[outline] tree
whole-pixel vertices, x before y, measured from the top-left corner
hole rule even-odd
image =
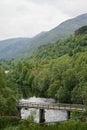
[[[75,35],[87,34],[87,26],[83,26],[75,31]]]
[[[49,87],[47,91],[49,97],[54,98],[56,98],[57,90],[59,89],[60,85],[60,81],[54,81]]]

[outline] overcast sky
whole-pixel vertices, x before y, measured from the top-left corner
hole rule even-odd
[[[43,31],[47,31],[53,28],[58,25],[62,22],[70,18],[72,18],[81,14],[86,13],[87,13],[87,0],[0,0],[0,40],[17,37],[32,37],[37,34]]]

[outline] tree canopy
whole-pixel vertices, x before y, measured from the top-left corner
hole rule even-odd
[[[75,35],[71,36],[67,39],[63,40],[60,40],[55,43],[40,47],[37,52],[34,53],[31,57],[23,59],[23,60],[13,62],[12,60],[8,66],[8,61],[5,61],[1,64],[0,65],[1,69],[0,70],[0,114],[2,115],[7,114],[11,115],[12,114],[17,114],[16,108],[15,105],[17,100],[21,98],[27,98],[32,96],[47,97],[55,98],[58,102],[65,103],[87,104],[87,34],[81,35]],[[6,62],[9,69],[9,73],[5,74],[4,72],[6,67]],[[15,110],[15,112],[12,111]],[[11,104],[10,106],[8,105]]]

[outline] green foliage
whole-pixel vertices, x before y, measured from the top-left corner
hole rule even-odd
[[[25,60],[12,62],[9,68],[9,73],[5,74],[5,70],[1,68],[0,71],[0,115],[17,115],[16,102],[21,98],[27,98],[32,96],[47,97],[55,98],[58,102],[64,103],[85,104],[87,107],[87,34],[83,35],[75,36],[71,36],[67,39],[58,41],[55,43],[45,46],[40,47],[37,52],[34,53],[31,58],[23,59]],[[4,69],[4,61],[2,65],[2,62],[1,65]],[[7,65],[8,67],[8,63],[7,61]]]
[[[33,112],[32,110],[29,116],[28,115],[27,121],[32,122],[34,122],[34,118],[36,114],[36,113],[35,109]]]
[[[33,124],[35,123],[32,124],[26,121],[23,121],[25,122],[19,125],[19,126],[14,128],[14,127],[10,129],[12,130],[16,130],[14,129],[19,130],[87,130],[87,123],[83,122],[85,123],[81,122],[79,122],[70,120],[71,121],[56,124],[51,125],[53,124],[46,124],[42,125],[38,124]],[[9,130],[9,127],[5,129],[5,130]]]
[[[20,119],[16,117],[0,117],[0,129],[2,129],[2,130],[7,127],[11,127],[12,126],[13,127],[14,125],[14,127],[18,125],[20,121]]]
[[[16,103],[16,99],[14,94],[12,90],[8,87],[7,88],[6,76],[3,69],[0,68],[0,116],[9,115],[16,115],[17,114]]]
[[[87,35],[81,35],[79,36],[71,36],[67,39],[65,40],[61,40],[55,43],[45,46],[40,47],[37,52],[34,53],[31,58],[16,62],[17,63],[13,65],[13,68],[9,73],[5,75],[6,86],[12,90],[17,100],[22,97],[27,98],[33,96],[46,97],[50,97],[55,98],[58,102],[67,103],[87,104],[86,97],[87,93],[86,89],[87,89],[87,43]],[[71,56],[70,52],[71,50],[72,54]]]
[[[87,34],[87,26],[84,26],[75,31],[75,35]]]
[[[77,121],[80,119],[81,113],[76,110],[72,111],[71,115],[71,119]]]
[[[76,110],[75,110],[71,112],[71,118],[72,120],[84,122],[87,121],[87,111],[82,112],[82,113]]]
[[[60,40],[55,43],[46,45],[45,46],[41,46],[36,52],[34,56],[36,56],[34,57],[43,61],[45,59],[49,60],[53,59],[57,59],[57,58],[66,54],[70,55],[68,56],[73,56],[75,54],[79,52],[82,52],[87,51],[87,34],[83,35],[77,36],[70,36],[68,39],[64,40]]]

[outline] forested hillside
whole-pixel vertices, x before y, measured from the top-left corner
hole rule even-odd
[[[0,69],[0,76],[1,74],[0,81],[1,88],[0,91],[1,95],[0,106],[0,111],[2,111],[2,115],[6,114],[8,109],[4,111],[3,107],[8,104],[14,101],[13,106],[8,106],[8,108],[10,107],[14,107],[15,103],[18,99],[23,97],[26,98],[33,96],[42,97],[49,97],[54,98],[58,101],[56,102],[66,103],[87,104],[87,34],[85,34],[81,33],[81,34],[70,36],[69,38],[64,40],[60,40],[55,43],[45,46],[40,47],[37,52],[34,53],[31,58],[27,58],[22,61],[17,61],[13,64],[10,65],[12,65],[10,71],[6,75],[2,69]],[[17,114],[15,108],[15,112],[14,115]],[[13,113],[12,112],[11,110],[9,114]],[[3,63],[3,69],[4,67],[4,61]]]
[[[65,21],[56,27],[50,30],[51,31],[43,32],[39,34],[34,37],[30,38],[16,38],[0,41],[0,59],[13,59],[11,58],[18,59],[23,58],[32,54],[33,52],[37,50],[37,48],[43,45],[45,45],[55,42],[60,39],[63,39],[68,37],[72,34],[73,34],[75,30],[76,30],[82,26],[87,25],[87,14],[83,14],[79,16]]]
[[[14,71],[13,71],[7,75],[9,76],[12,75],[10,81],[12,81],[12,76],[13,78],[13,82],[15,78],[16,84],[23,95],[26,98],[30,96],[34,95],[42,97],[52,97],[56,99],[60,102],[71,103],[85,103],[87,98],[87,80],[86,82],[87,76],[87,72],[86,74],[87,68],[87,35],[80,35],[78,36],[72,36],[69,38],[68,39],[59,41],[55,43],[42,48],[38,50],[38,52],[31,58],[33,59],[27,59],[27,61],[20,62],[15,66]]]

